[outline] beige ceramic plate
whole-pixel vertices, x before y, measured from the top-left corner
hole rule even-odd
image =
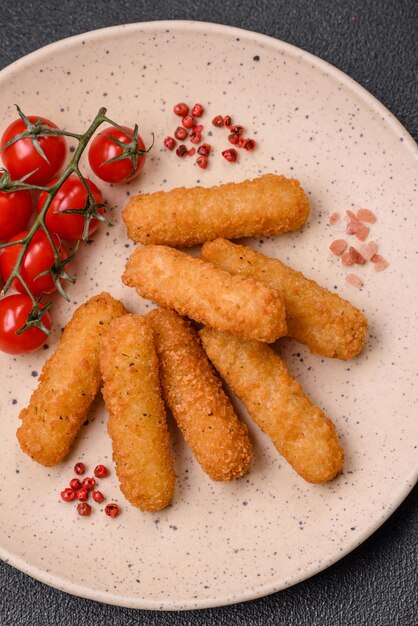
[[[349,78],[322,61],[288,44],[257,34],[207,23],[159,22],[110,28],[58,42],[22,59],[0,73],[0,117],[3,128],[15,115],[14,102],[31,114],[42,114],[70,130],[84,129],[100,106],[107,105],[110,116],[122,123],[138,122],[145,141],[155,132],[156,144],[143,176],[128,189],[103,185],[109,203],[122,207],[129,193],[197,184],[210,185],[273,171],[297,177],[311,197],[312,211],[308,225],[299,233],[251,243],[268,254],[282,258],[363,309],[370,321],[370,336],[362,356],[348,363],[311,356],[304,347],[285,339],[280,352],[310,397],[334,419],[346,451],[345,473],[329,485],[315,487],[302,481],[277,454],[268,440],[254,427],[237,402],[240,413],[249,424],[255,447],[255,464],[249,476],[233,484],[213,484],[203,474],[173,427],[173,440],[178,480],[173,506],[158,514],[144,514],[128,505],[119,491],[114,473],[102,486],[107,495],[120,501],[124,513],[113,521],[98,510],[89,518],[78,518],[73,505],[60,502],[59,492],[71,478],[74,461],[82,459],[92,468],[97,461],[112,463],[102,400],[96,402],[94,422],[85,427],[68,459],[59,468],[45,469],[21,454],[15,439],[19,410],[26,404],[48,352],[18,359],[0,355],[1,524],[0,535],[1,554],[7,562],[46,583],[75,594],[110,603],[148,609],[193,609],[247,600],[285,588],[324,569],[361,543],[390,515],[414,485],[417,475],[418,424],[416,417],[417,280],[416,239],[417,217],[413,184],[417,169],[415,146],[408,134],[385,108]],[[54,313],[55,331],[48,342],[50,353],[75,306],[101,290],[109,290],[133,311],[144,312],[149,306],[119,282],[124,263],[133,246],[128,243],[118,209],[113,212],[114,229],[98,234],[93,245],[84,248],[77,262],[78,285],[70,288],[71,304],[59,303]],[[224,132],[213,129],[214,156],[207,171],[198,170],[192,158],[181,160],[161,147],[164,137],[175,129],[174,102],[202,102],[209,111],[202,121],[210,129],[209,121],[216,113],[230,114],[258,140],[258,150],[242,155],[239,164],[232,165],[221,159],[220,150],[228,146]],[[329,213],[363,206],[373,209],[379,217],[372,234],[391,264],[386,272],[376,274],[370,264],[360,272],[366,283],[360,292],[345,284],[343,269],[327,250],[335,232],[326,224]]]

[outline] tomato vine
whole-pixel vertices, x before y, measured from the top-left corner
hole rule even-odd
[[[61,245],[56,245],[53,235],[46,223],[46,214],[58,191],[69,177],[74,174],[78,177],[87,192],[85,206],[79,209],[66,209],[61,212],[82,215],[84,219],[83,241],[88,241],[90,220],[98,220],[111,227],[111,223],[103,216],[104,204],[97,202],[86,179],[80,171],[79,162],[82,155],[97,129],[104,123],[108,123],[126,134],[126,129],[107,117],[105,107],[100,108],[87,130],[82,134],[76,133],[50,126],[38,120],[34,123],[17,107],[18,115],[25,124],[26,130],[18,134],[2,147],[3,151],[19,140],[29,138],[32,142],[34,148],[43,159],[48,160],[39,142],[39,137],[54,137],[65,136],[76,140],[78,144],[71,159],[63,171],[50,186],[45,186],[26,182],[35,172],[31,172],[17,180],[12,180],[8,171],[4,168],[0,168],[0,191],[8,193],[24,190],[35,190],[45,193],[45,200],[35,220],[24,237],[16,241],[0,244],[0,250],[13,245],[21,245],[15,264],[1,291],[0,296],[5,296],[15,279],[19,280],[32,302],[32,308],[23,327],[17,331],[17,335],[36,326],[48,336],[50,329],[42,322],[42,318],[52,305],[52,301],[41,305],[40,301],[42,296],[35,296],[24,279],[21,271],[23,259],[36,232],[40,230],[44,230],[53,251],[55,260],[53,266],[45,273],[50,273],[60,294],[68,301],[68,297],[60,282],[64,280],[74,283],[75,279],[67,274],[64,268],[76,255],[79,249],[79,241],[70,256],[63,263],[60,252]],[[137,141],[137,125],[130,143],[122,145],[123,157],[131,160],[133,168],[136,164],[137,155],[132,149],[133,142]]]

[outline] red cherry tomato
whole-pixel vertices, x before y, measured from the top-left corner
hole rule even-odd
[[[44,231],[38,230],[34,235],[23,258],[20,270],[23,278],[33,295],[37,297],[44,293],[53,293],[57,288],[50,273],[37,278],[39,274],[49,269],[54,265],[55,259],[52,247]],[[0,271],[6,283],[14,267],[22,247],[21,243],[5,248],[0,251]],[[53,239],[56,246],[60,251],[61,260],[65,260],[68,256],[67,251],[63,245],[60,246],[60,240],[58,236],[54,234]],[[14,279],[12,283],[13,288],[22,293],[27,293],[20,280]],[[9,241],[16,241],[25,237],[28,231],[24,231],[12,237]]]
[[[32,302],[28,295],[15,294],[7,296],[0,300],[0,350],[12,354],[21,354],[33,352],[45,343],[47,336],[42,330],[36,327],[31,328],[18,335],[17,331],[23,327],[32,308]],[[42,321],[47,329],[51,329],[51,320],[48,312],[42,316]]]
[[[27,227],[33,208],[31,195],[29,191],[24,190],[20,191],[7,193],[5,192],[0,192],[0,241],[6,241],[14,235]]]
[[[135,168],[130,158],[126,158],[110,163],[105,163],[109,160],[119,156],[123,153],[123,148],[110,139],[113,138],[125,144],[129,144],[133,141],[132,137],[134,130],[128,127],[124,126],[122,128],[129,133],[131,137],[115,127],[109,127],[100,132],[93,140],[90,145],[88,156],[90,165],[93,171],[98,177],[107,182],[114,183],[128,182],[134,179],[144,167],[146,155],[140,153],[146,151],[145,145],[141,137],[138,134],[137,141],[137,148],[140,152],[137,156],[137,162]]]
[[[85,215],[61,213],[68,209],[84,209],[87,201],[87,191],[76,174],[72,174],[62,185],[50,205],[46,214],[46,225],[50,232],[56,233],[61,239],[68,240],[78,240],[82,239],[85,222]],[[101,192],[92,181],[85,179],[88,186],[97,203],[102,205],[103,199]],[[90,222],[88,232],[89,237],[99,228],[100,221],[93,218]],[[38,199],[37,210],[39,214],[42,209],[47,196],[46,191],[41,193]],[[103,214],[103,209],[99,209],[98,213]],[[50,182],[50,186],[54,184],[56,180]]]
[[[17,180],[30,173],[34,172],[25,182],[39,185],[43,185],[57,175],[64,163],[66,155],[66,139],[62,136],[52,136],[44,137],[40,136],[38,140],[41,147],[48,160],[44,159],[36,150],[31,138],[19,139],[1,152],[2,160],[12,179]],[[27,130],[25,122],[19,118],[10,124],[3,134],[0,144],[2,148],[17,135]],[[56,129],[56,124],[45,118],[36,116],[28,116],[29,122],[34,123],[40,119],[42,123]]]

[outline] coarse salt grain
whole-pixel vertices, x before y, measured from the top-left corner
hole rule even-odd
[[[346,232],[348,221],[346,217],[343,218],[335,223],[335,230],[338,232]]]
[[[357,217],[355,213],[350,210],[347,210],[346,213],[350,220],[357,220]]]
[[[363,285],[363,281],[356,275],[351,273],[346,276],[346,282],[351,285],[357,288],[361,288]]]
[[[360,254],[368,261],[370,261],[375,254],[377,253],[377,248],[378,250],[377,244],[373,241],[371,241],[366,244],[363,244],[360,248]]]
[[[350,247],[349,251],[344,253],[341,258],[343,266],[349,266],[354,264],[354,259],[350,251],[351,249]]]
[[[346,241],[342,239],[340,239],[333,241],[330,245],[330,249],[335,255],[340,256],[346,250],[347,246],[348,245]]]
[[[357,219],[361,221],[366,222],[373,224],[377,221],[377,219],[374,213],[368,209],[362,208],[357,211]]]
[[[363,228],[358,231],[355,235],[358,240],[364,242],[367,238],[369,234],[369,228],[363,225],[362,224]]]
[[[335,225],[340,219],[340,214],[336,212],[333,212],[329,217],[329,224],[331,225]]]
[[[362,256],[358,250],[351,246],[350,245],[349,252],[354,263],[358,264],[363,265],[366,263],[366,259]]]
[[[379,255],[374,255],[372,259],[372,260],[374,264],[374,270],[378,272],[384,271],[389,265],[389,262],[387,261]],[[378,257],[377,260],[373,261],[374,257],[375,258]]]
[[[369,228],[360,222],[356,220],[351,220],[348,224],[346,230],[347,234],[353,235],[361,241],[365,241],[367,239],[369,232]]]

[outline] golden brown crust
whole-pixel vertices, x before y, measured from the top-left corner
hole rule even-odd
[[[287,334],[308,346],[311,352],[325,356],[343,359],[351,359],[361,351],[364,345],[367,331],[367,321],[363,314],[347,301],[305,277],[302,273],[287,266],[279,260],[269,258],[245,246],[237,245],[223,239],[219,239],[204,244],[202,251],[202,258],[232,273],[240,274],[264,283],[275,289],[280,290],[284,296],[288,329]]]
[[[165,508],[169,503],[174,492],[175,479],[164,406],[160,390],[157,355],[154,344],[151,326],[145,318],[130,314],[118,319],[110,325],[103,339],[100,355],[100,362],[104,383],[102,392],[109,412],[108,431],[112,440],[114,461],[122,492],[131,503],[145,511],[155,511]]]
[[[308,200],[298,181],[273,174],[267,174],[253,180],[246,180],[239,183],[229,183],[209,188],[198,187],[188,188],[177,188],[170,191],[139,195],[130,199],[123,211],[123,218],[128,230],[128,236],[135,241],[145,244],[159,244],[188,247],[219,237],[232,238],[267,235],[276,235],[301,228],[308,218],[309,212]]]
[[[110,322],[125,313],[123,305],[105,292],[90,299],[76,310],[66,326],[54,353],[46,362],[41,373],[38,386],[33,393],[28,407],[22,410],[20,416],[23,421],[16,434],[22,450],[34,460],[46,466],[54,466],[62,461],[86,418],[89,408],[99,389],[101,378],[99,366],[99,348],[101,336]]]
[[[213,364],[238,397],[244,402],[251,416],[258,425],[272,440],[277,449],[287,460],[302,478],[313,483],[321,483],[332,479],[342,468],[344,457],[343,450],[339,443],[335,427],[319,408],[314,406],[303,392],[300,386],[289,374],[284,363],[272,349],[265,344],[254,341],[242,341],[228,334],[205,328],[199,332],[205,350]]]
[[[165,307],[176,311],[208,326],[234,333],[244,338],[253,338],[272,343],[278,338],[286,334],[285,312],[283,298],[277,291],[251,279],[231,274],[213,265],[166,246],[151,245],[137,248],[129,259],[122,279],[125,284],[135,288],[142,297],[150,299]]]
[[[218,481],[227,481],[242,476],[248,471],[252,461],[252,448],[246,425],[239,420],[202,348],[197,334],[189,322],[181,318],[176,312],[163,309],[156,309],[147,315],[152,326],[160,364],[160,376],[164,397],[176,421],[198,462],[211,479]]]

